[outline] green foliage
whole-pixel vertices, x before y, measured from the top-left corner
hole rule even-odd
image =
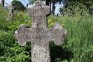
[[[5,11],[1,5],[0,8],[0,30],[3,29],[5,29],[6,31],[7,27],[6,20],[8,13],[6,9]]]
[[[5,32],[6,31],[0,31],[0,62],[4,62],[2,61],[7,62],[20,62],[20,61],[24,62],[29,61],[27,59],[29,56],[29,52],[26,51],[27,48],[25,47],[21,47],[17,45],[19,44],[15,43],[14,35],[13,34],[14,32],[13,31],[9,31]]]
[[[85,1],[83,0],[79,1],[75,0],[73,1],[67,2],[69,3],[65,5],[64,8],[61,9],[61,11],[62,13],[67,12],[71,15],[75,15],[76,13],[76,12],[80,14],[78,15],[83,15],[87,13],[89,13],[91,15],[93,15],[93,1],[89,0],[91,1]],[[86,13],[84,13],[85,11]],[[81,1],[82,1],[82,2],[81,3]]]
[[[61,12],[62,12],[63,15],[67,15],[67,16],[79,16],[80,15],[80,16],[85,16],[90,13],[89,12],[86,6],[80,3],[75,3],[75,4],[71,5],[68,6],[67,8],[63,8],[61,9],[62,10]],[[62,9],[63,9],[63,10]],[[92,13],[91,13],[92,14]]]
[[[28,19],[30,19],[26,13],[25,12],[21,12],[15,15],[17,16],[13,17],[13,19],[11,20],[8,19],[9,15],[8,17],[8,11],[4,9],[4,8],[0,6],[0,62],[28,62],[30,59],[29,55],[30,57],[30,44],[29,43],[25,46],[27,47],[21,47],[17,44],[19,43],[15,43],[17,42],[14,37],[14,33],[16,29],[17,29],[20,24],[26,24],[31,25],[29,24],[30,20]]]
[[[93,62],[93,47],[92,49],[93,45],[93,16],[88,15],[90,14],[84,13],[86,15],[82,16],[83,15],[70,16],[66,15],[58,17],[50,16],[49,19],[49,27],[53,27],[51,26],[55,25],[56,22],[59,22],[64,26],[67,31],[67,37],[63,46],[60,47],[63,49],[57,48],[53,49],[54,46],[52,46],[52,49],[53,51],[51,51],[54,56],[52,56],[52,59],[55,59],[51,62],[61,62],[59,61],[64,62]],[[64,52],[68,51],[68,54]],[[74,14],[80,13],[78,12]],[[60,50],[64,49],[63,50],[63,51]],[[54,52],[55,49],[56,52]],[[67,58],[66,56],[67,54]],[[69,60],[68,58],[69,56]],[[59,51],[61,52],[58,52]],[[62,53],[64,54],[61,54]],[[71,53],[73,54],[70,54]]]
[[[93,16],[89,14],[86,10],[85,5],[84,7],[81,3],[78,7],[78,5],[76,5],[72,7],[73,11],[73,12],[70,11],[72,10],[67,9],[67,13],[66,11],[63,16],[58,17],[50,15],[52,16],[48,17],[48,23],[49,23],[48,27],[50,28],[54,26],[56,22],[60,22],[60,23],[67,31],[67,36],[63,45],[59,46],[57,46],[53,43],[50,43],[50,47],[51,57],[52,62],[93,62]],[[18,26],[21,24],[28,24],[26,25],[31,26],[31,22],[30,17],[26,14],[28,13],[22,12],[20,12],[15,15],[11,20],[7,19],[8,17],[8,11],[4,9],[0,6],[0,62],[29,62],[30,60],[30,53],[31,53],[30,51],[31,47],[29,43],[25,46],[24,47],[20,47],[17,42],[17,40],[15,40],[14,35],[15,30],[17,30]],[[83,11],[83,13],[81,16],[81,12]],[[70,13],[72,13],[73,13],[74,11],[74,15]],[[82,9],[80,7],[81,5]]]
[[[15,0],[13,0],[12,3],[13,7],[14,5],[14,10],[22,11],[26,10],[25,6],[19,1]]]
[[[28,0],[30,4],[33,4],[35,1],[36,0]]]

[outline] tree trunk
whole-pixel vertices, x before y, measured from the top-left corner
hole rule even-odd
[[[49,4],[50,0],[46,0],[46,5],[49,6]]]
[[[46,0],[46,5],[49,6],[50,6],[50,11],[51,11],[51,0]],[[51,13],[51,12],[50,12],[50,13]]]
[[[5,0],[0,0],[0,3],[4,8],[4,4]]]

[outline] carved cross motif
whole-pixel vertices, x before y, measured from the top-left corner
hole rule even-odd
[[[49,43],[51,41],[55,41],[53,42],[57,45],[61,45],[63,42],[65,38],[66,32],[66,30],[58,23],[53,27],[50,29],[47,28],[47,24],[46,15],[50,13],[50,9],[49,6],[45,6],[42,2],[43,1],[37,0],[34,4],[34,6],[32,8],[28,9],[28,13],[32,18],[32,28],[28,28],[24,25],[22,25],[17,29],[19,30],[15,31],[15,38],[17,38],[18,42],[21,46],[23,46],[27,43],[26,42],[30,41],[31,43],[31,56],[32,62],[51,62],[50,58],[50,54]]]

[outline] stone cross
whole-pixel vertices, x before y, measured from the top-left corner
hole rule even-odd
[[[28,9],[28,13],[32,18],[32,28],[26,28],[28,27],[24,25],[20,25],[20,26],[16,32],[15,30],[15,37],[17,38],[18,42],[21,46],[23,46],[27,43],[26,42],[30,41],[31,43],[31,56],[32,62],[51,62],[50,53],[49,42],[51,41],[55,41],[53,42],[57,45],[61,45],[63,42],[65,38],[66,32],[66,30],[58,23],[53,27],[49,29],[47,28],[47,24],[46,15],[50,13],[50,9],[49,6],[44,5],[42,2],[43,1],[37,0],[34,4],[32,8]]]

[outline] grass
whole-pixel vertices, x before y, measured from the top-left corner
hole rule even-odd
[[[60,60],[54,62],[61,62],[59,61],[64,62],[93,62],[93,16],[88,15],[86,16],[82,16],[78,15],[80,16],[73,16],[75,17],[69,16],[65,16],[55,17],[57,16],[53,17],[55,16],[50,16],[49,19],[49,27],[52,27],[56,22],[60,22],[65,29],[66,29],[68,34],[67,35],[66,39],[63,45],[62,46],[63,49],[65,50],[66,49],[72,53],[73,53],[71,56],[70,60],[67,60],[67,58],[62,59],[61,57]],[[51,18],[51,22],[50,20]],[[68,55],[69,57],[69,54]]]

